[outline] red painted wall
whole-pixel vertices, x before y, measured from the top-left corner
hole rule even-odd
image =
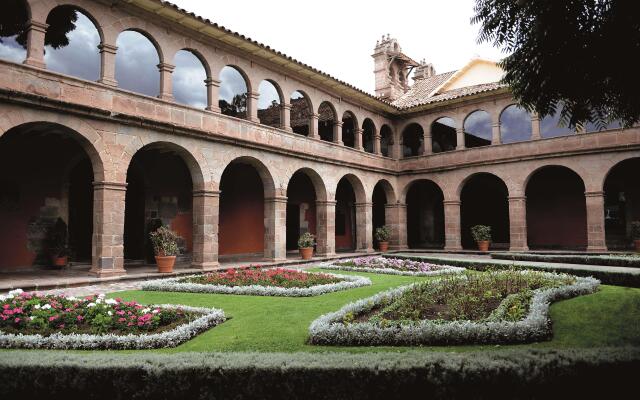
[[[338,227],[338,212],[341,211],[344,215],[344,230],[343,234],[338,234],[338,230],[336,229],[335,242],[336,250],[354,250],[354,240],[355,234],[354,229],[356,220],[355,219],[355,212],[352,205],[355,204],[355,194],[351,185],[344,177],[339,183],[336,192],[336,228]]]
[[[260,177],[252,166],[241,164],[232,164],[225,171],[222,177],[221,184],[219,227],[219,255],[242,254],[263,253],[264,249],[264,192],[262,182]]]

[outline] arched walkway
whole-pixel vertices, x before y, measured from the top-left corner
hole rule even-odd
[[[585,195],[585,186],[580,176],[569,168],[561,166],[548,166],[535,171],[528,180],[526,187],[526,196],[527,236],[530,249],[557,249],[584,250],[587,245],[587,229]]]
[[[617,164],[610,170],[604,183],[605,209],[604,207],[605,230],[606,241],[608,249],[613,250],[623,250],[632,248],[631,225],[632,221],[640,221],[640,186],[638,183],[638,171],[640,171],[640,158],[632,158],[623,161]]]
[[[299,237],[304,233],[309,232],[315,236],[317,232],[317,225],[318,221],[316,203],[317,197],[315,187],[310,174],[303,169],[296,172],[289,181],[287,189],[286,228],[286,247],[288,251],[297,249],[297,242]]]
[[[430,180],[422,179],[411,183],[406,195],[407,213],[407,243],[410,248],[442,248],[445,242],[443,193],[439,186]]]
[[[391,184],[386,180],[381,180],[375,185],[372,196],[372,231],[374,242],[374,246],[377,246],[377,242],[375,239],[375,233],[376,229],[386,225],[390,225],[394,218],[387,218],[387,204],[395,204],[395,196]],[[393,229],[393,227],[389,226],[389,227]]]
[[[476,244],[471,234],[471,227],[475,225],[487,225],[491,227],[492,239],[491,248],[509,250],[509,215],[508,190],[504,182],[493,174],[481,173],[469,177],[462,186],[460,195],[461,205],[461,237],[463,249],[477,249]]]

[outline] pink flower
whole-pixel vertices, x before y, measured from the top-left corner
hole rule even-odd
[[[81,321],[85,318],[81,315],[78,315],[77,318],[78,321]]]
[[[22,320],[19,318],[15,318],[14,322],[17,323],[18,323]]]
[[[49,317],[49,321],[53,321],[57,319],[58,319],[58,315],[54,315],[54,316]]]

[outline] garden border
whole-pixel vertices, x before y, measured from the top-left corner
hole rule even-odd
[[[67,334],[57,333],[49,336],[16,334],[7,334],[0,331],[0,348],[47,349],[79,350],[112,349],[122,350],[129,349],[147,349],[175,347],[191,339],[201,333],[227,320],[223,310],[213,308],[193,307],[180,305],[167,304],[154,306],[166,309],[181,309],[188,312],[204,314],[193,321],[179,325],[173,329],[159,333],[118,335],[110,334],[99,335],[87,334]]]
[[[411,276],[419,276],[423,277],[432,276],[437,276],[447,274],[454,274],[464,272],[465,268],[448,265],[438,265],[444,268],[440,270],[424,272],[404,271],[397,270],[390,268],[376,268],[362,267],[364,268],[356,267],[335,265],[338,262],[350,261],[348,260],[338,260],[340,261],[322,263],[317,265],[317,267],[323,269],[344,271],[373,273],[394,275]],[[392,257],[384,257],[388,259]]]
[[[528,253],[506,252],[492,252],[490,255],[492,259],[515,261],[522,261],[545,262],[573,264],[587,265],[606,266],[640,268],[640,256],[627,256],[611,254],[612,255],[586,254],[544,254]]]
[[[151,291],[185,292],[192,293],[210,293],[244,295],[271,296],[292,297],[308,297],[365,286],[373,284],[369,278],[359,276],[327,273],[322,273],[324,274],[343,279],[337,283],[317,285],[306,288],[285,288],[273,286],[264,286],[258,285],[240,286],[213,285],[193,283],[182,283],[178,281],[192,277],[202,276],[200,275],[193,275],[177,278],[173,278],[157,280],[146,282],[142,285],[142,290]],[[312,274],[315,272],[309,272],[298,269],[290,269]]]
[[[389,290],[348,304],[337,311],[323,315],[312,322],[309,327],[309,343],[319,345],[355,345],[360,346],[383,345],[419,345],[494,344],[524,343],[546,339],[551,333],[549,307],[552,302],[585,294],[593,293],[598,289],[600,282],[593,278],[576,277],[575,284],[542,290],[535,290],[532,298],[527,316],[522,320],[515,322],[504,321],[479,323],[470,321],[453,321],[446,323],[435,323],[431,321],[421,321],[414,324],[398,325],[383,328],[368,322],[351,323],[346,325],[341,322],[348,313],[355,314],[371,309],[384,300],[396,298],[416,284],[425,284],[424,282],[416,283]],[[425,283],[430,285],[438,283],[441,278]],[[549,275],[557,276],[551,273],[543,273]],[[529,273],[527,270],[520,273]]]

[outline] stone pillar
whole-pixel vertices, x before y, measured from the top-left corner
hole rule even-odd
[[[219,266],[218,259],[218,253],[219,237],[218,233],[219,225],[219,205],[220,191],[206,190],[193,191],[193,256],[192,267],[204,270],[212,270]]]
[[[431,133],[427,134],[425,133],[423,137],[423,155],[429,155],[433,153],[432,146],[432,138],[430,134]]]
[[[335,215],[336,201],[332,200],[328,201],[317,200],[316,205],[317,220],[316,237],[317,245],[316,252],[318,256],[328,256],[335,255]]]
[[[496,145],[501,144],[501,140],[500,123],[496,121],[492,123],[492,139],[491,143],[492,145]]]
[[[115,78],[115,59],[117,50],[116,46],[102,43],[98,46],[100,54],[101,66],[100,79],[97,81],[106,85],[117,87],[117,82]]]
[[[460,208],[461,202],[458,200],[446,200],[443,202],[444,206],[445,232],[445,250],[451,250],[456,251],[462,249],[461,242],[461,237]]]
[[[313,113],[310,117],[309,128],[309,133],[308,137],[314,139],[320,140],[318,124],[319,124],[319,114],[318,114]]]
[[[218,104],[219,100],[219,89],[221,81],[209,78],[204,81],[206,86],[207,92],[207,105],[206,110],[220,113],[219,112],[221,111]]]
[[[356,246],[356,252],[361,252],[370,253],[374,251],[373,246],[373,235],[372,212],[372,202],[367,202],[363,203],[355,203],[356,215],[356,237],[357,241]]]
[[[381,155],[381,139],[382,139],[381,135],[377,135],[377,133],[374,137],[374,154]]]
[[[273,197],[264,199],[264,216],[265,242],[264,257],[272,261],[281,261],[286,260],[286,216],[287,196],[275,196]]]
[[[509,210],[510,244],[509,251],[528,251],[527,236],[526,209],[526,196],[508,196]]]
[[[289,103],[284,103],[281,105],[282,111],[282,121],[281,128],[289,132],[292,132],[291,121],[290,123],[292,105]]]
[[[90,273],[99,277],[108,277],[125,275],[124,264],[124,249],[123,242],[125,207],[126,183],[112,182],[93,182],[94,189],[92,255],[92,266]]]
[[[456,139],[457,141],[456,150],[461,150],[465,149],[465,140],[464,131],[463,127],[457,127],[456,130]]]
[[[46,67],[44,60],[45,36],[48,24],[32,20],[27,28],[28,32],[27,43],[27,56],[23,63],[32,66],[45,69]]]
[[[408,248],[407,243],[407,235],[406,204],[400,203],[394,204],[385,204],[385,217],[386,225],[390,227],[391,231],[391,236],[389,246],[391,250],[403,250]]]
[[[247,119],[253,122],[259,123],[258,112],[258,106],[259,92],[252,92],[254,91],[248,93],[247,102]]]
[[[160,75],[160,93],[158,97],[161,99],[169,101],[173,101],[172,82],[172,73],[176,66],[166,63],[161,63],[157,65]]]
[[[607,250],[605,235],[604,201],[604,191],[594,191],[585,193],[587,220],[587,243],[588,241],[587,251],[592,252],[606,252]]]
[[[536,112],[532,112],[531,115],[532,133],[531,140],[536,140],[541,139],[540,122],[539,116]]]
[[[335,143],[344,144],[342,140],[342,130],[343,122],[341,121],[337,121],[334,123],[333,130],[333,142]]]
[[[354,132],[354,149],[362,151],[363,149],[363,130],[359,128],[356,128]]]

